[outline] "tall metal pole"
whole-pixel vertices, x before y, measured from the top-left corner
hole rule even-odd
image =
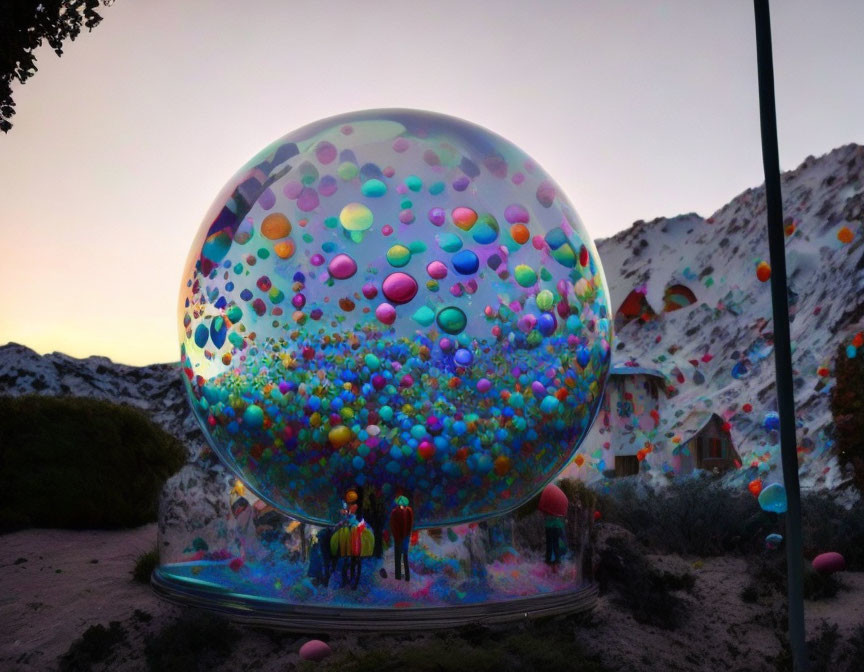
[[[786,531],[789,639],[795,672],[803,672],[807,667],[803,599],[803,556],[801,522],[801,508],[795,428],[795,409],[794,405],[783,220],[777,135],[770,19],[768,0],[754,0],[762,145],[767,211],[767,223],[770,254],[776,384],[780,425],[781,459],[787,500]]]

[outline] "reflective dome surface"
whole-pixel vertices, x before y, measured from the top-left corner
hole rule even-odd
[[[517,507],[550,481],[572,458],[598,407],[609,368],[611,332],[608,295],[598,254],[570,202],[550,177],[519,148],[484,128],[452,117],[411,110],[369,110],[318,121],[282,137],[258,154],[233,177],[211,207],[194,241],[184,273],[179,306],[181,359],[192,407],[215,451],[255,493],[291,516],[317,523],[335,523],[345,490],[356,486],[389,499],[403,493],[411,496],[417,527],[431,527],[479,519]]]

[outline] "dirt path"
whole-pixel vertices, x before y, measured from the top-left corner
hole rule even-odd
[[[153,548],[156,540],[156,524],[132,530],[110,531],[28,530],[0,537],[0,621],[5,625],[0,630],[0,668],[25,671],[50,669],[60,655],[91,625],[128,620],[136,608],[159,617],[168,616],[176,609],[159,600],[148,587],[131,581],[131,573],[138,555]]]

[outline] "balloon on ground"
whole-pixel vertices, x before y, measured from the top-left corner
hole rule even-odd
[[[845,570],[846,565],[844,556],[836,552],[826,552],[815,557],[812,562],[813,569],[820,573],[829,574]]]

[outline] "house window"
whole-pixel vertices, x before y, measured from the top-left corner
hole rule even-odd
[[[639,461],[636,455],[619,456],[615,456],[615,477],[621,477],[639,474]]]
[[[713,466],[719,466],[718,463],[725,462],[728,458],[729,442],[725,439],[721,437],[712,437],[704,436],[699,438],[699,451],[698,462],[700,467],[704,467],[706,462]]]

